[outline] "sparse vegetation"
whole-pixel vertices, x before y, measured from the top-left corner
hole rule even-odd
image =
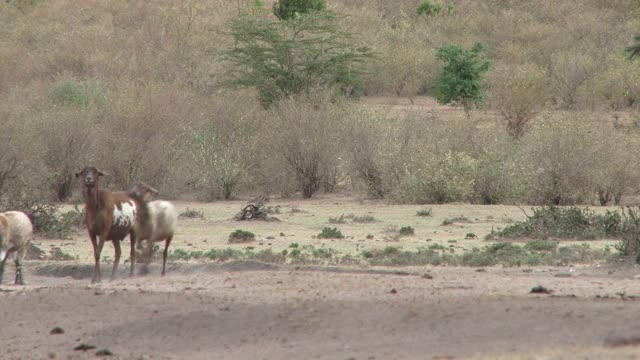
[[[398,232],[400,236],[411,236],[415,235],[415,230],[413,227],[409,226],[404,226],[400,228]]]
[[[592,210],[575,207],[562,208],[555,206],[547,206],[538,208],[532,208],[533,214],[527,217],[527,221],[517,222],[509,225],[503,229],[490,234],[487,238],[519,238],[517,237],[540,239],[558,238],[563,239],[577,239],[590,240],[604,238],[613,238],[622,234],[625,227],[623,219],[618,211],[607,210],[604,214],[597,214]]]
[[[422,217],[431,217],[432,215],[432,209],[430,208],[426,208],[428,209],[421,209],[416,212],[416,215]]]
[[[68,253],[64,251],[59,247],[54,247],[50,252],[51,258],[52,260],[59,261],[65,261],[76,260],[78,257]]]
[[[321,232],[317,235],[318,238],[323,239],[339,239],[344,238],[344,235],[336,228],[324,227]]]
[[[338,217],[330,217],[327,221],[331,224],[342,224],[346,223],[346,219],[344,215],[345,214],[343,214]]]
[[[179,214],[180,219],[181,218],[196,219],[205,219],[203,210],[199,210],[187,207],[184,211]]]
[[[440,224],[443,226],[451,225],[455,223],[468,223],[472,222],[465,216],[455,216],[457,217],[453,217],[442,220],[444,221]]]
[[[355,216],[352,218],[352,222],[357,223],[373,223],[377,221],[377,220],[374,216],[368,215],[364,215],[360,216]]]
[[[255,234],[249,231],[238,229],[230,234],[228,241],[231,243],[243,243],[250,242],[255,240]]]

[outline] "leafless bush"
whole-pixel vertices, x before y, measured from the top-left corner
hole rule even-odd
[[[501,113],[504,126],[508,134],[517,140],[524,134],[528,124],[544,107],[548,96],[547,92],[546,75],[542,68],[529,64],[523,65],[499,65],[490,73],[490,104]]]
[[[262,154],[262,158],[271,158],[277,165],[276,169],[266,169],[262,166],[262,174],[275,170],[289,175],[294,181],[294,188],[302,193],[303,198],[310,198],[318,191],[328,175],[336,171],[341,157],[339,144],[340,134],[340,122],[344,114],[339,107],[331,104],[289,100],[284,102],[268,112],[260,135],[263,148],[267,151]],[[264,160],[263,166],[271,162]]]

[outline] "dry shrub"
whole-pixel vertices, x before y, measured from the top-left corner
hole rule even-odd
[[[552,55],[550,65],[551,85],[556,95],[556,101],[560,108],[567,109],[577,107],[580,100],[581,92],[593,77],[603,69],[602,59],[595,58],[592,54],[586,53],[577,53],[565,51]]]
[[[489,75],[490,89],[489,101],[492,107],[498,110],[501,114],[504,127],[509,135],[516,139],[521,137],[526,130],[528,123],[543,109],[548,98],[547,90],[546,75],[543,69],[535,65],[529,64],[522,65],[499,65],[494,68]]]
[[[118,89],[117,96],[112,102],[105,120],[98,125],[97,142],[90,159],[111,175],[110,179],[118,189],[128,189],[134,182],[142,180],[162,188],[162,180],[166,178],[170,170],[175,164],[175,145],[178,135],[177,131],[183,123],[184,119],[190,119],[196,109],[191,99],[177,89],[159,84],[152,84],[145,86],[130,86]]]
[[[239,96],[235,94],[220,94],[211,99],[205,116],[185,126],[177,145],[177,156],[179,160],[173,173],[186,188],[197,192],[200,198],[206,201],[211,201],[222,198],[231,199],[241,187],[250,185],[252,177],[252,167],[255,162],[257,148],[256,143],[256,134],[261,108],[253,95]]]
[[[300,101],[287,100],[265,113],[260,132],[260,148],[266,150],[259,153],[259,180],[263,189],[267,192],[275,190],[285,194],[301,191],[303,198],[309,198],[320,189],[324,181],[335,174],[340,165],[341,159],[341,148],[340,144],[341,122],[346,113],[338,105],[334,105],[329,102],[304,100]]]
[[[385,135],[392,135],[384,131],[384,120],[361,108],[355,108],[350,114],[352,121],[347,124],[343,143],[349,162],[350,171],[352,179],[363,184],[368,195],[373,198],[383,198],[389,194],[391,184],[388,163],[389,158],[387,150],[391,150],[389,145],[394,144]]]
[[[634,164],[637,160],[629,162],[632,152],[623,148],[625,144],[617,131],[610,125],[604,124],[598,119],[583,113],[568,113],[556,118],[548,117],[536,124],[531,133],[522,138],[521,155],[529,183],[529,190],[525,199],[528,203],[563,205],[590,202],[597,191],[611,187],[618,189],[624,186],[637,176],[637,168]],[[619,181],[622,185],[615,185]]]
[[[640,96],[640,62],[636,61],[628,61],[624,54],[619,53],[608,56],[607,63],[608,65],[606,69],[598,74],[589,84],[586,90],[588,98],[597,106],[603,106],[611,110],[619,111],[629,107],[637,107]]]

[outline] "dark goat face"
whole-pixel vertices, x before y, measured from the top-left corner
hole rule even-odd
[[[150,201],[159,193],[156,189],[142,182],[135,184],[130,191],[130,194],[141,199],[146,202]]]
[[[96,168],[92,166],[87,166],[81,172],[75,173],[76,177],[82,177],[84,186],[88,188],[92,188],[97,184],[100,176],[105,176],[107,175]]]

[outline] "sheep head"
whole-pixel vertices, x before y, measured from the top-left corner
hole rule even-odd
[[[154,197],[158,195],[159,191],[143,182],[140,182],[135,184],[129,192],[131,196],[136,197],[140,199],[145,202],[151,201]]]

